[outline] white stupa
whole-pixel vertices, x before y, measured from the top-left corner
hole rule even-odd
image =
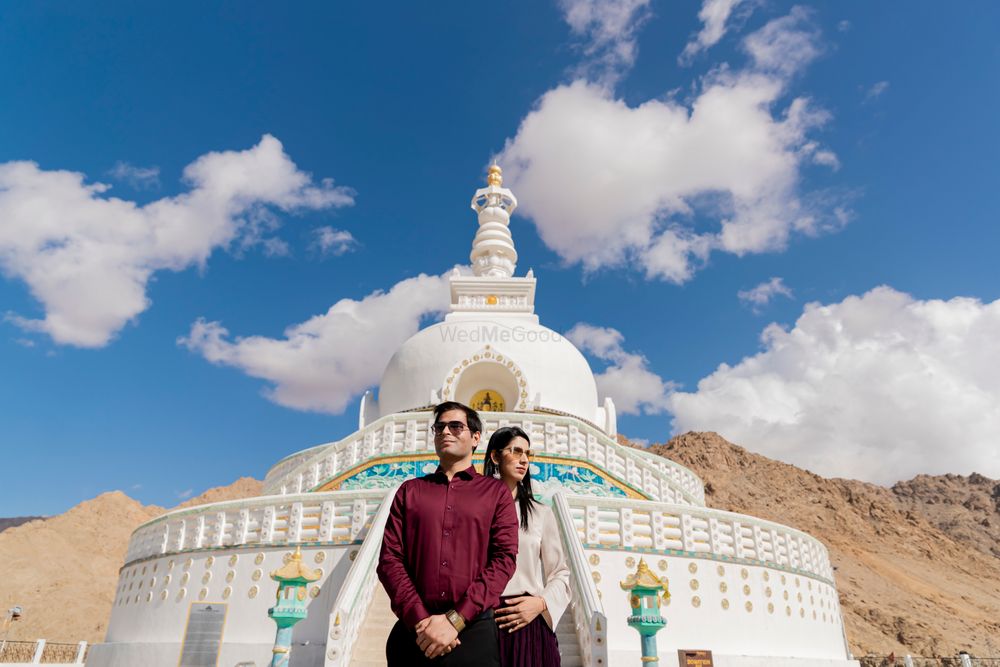
[[[584,357],[566,338],[540,324],[534,312],[535,277],[515,275],[518,257],[508,225],[517,203],[495,164],[471,202],[480,222],[471,253],[472,276],[456,272],[451,278],[451,310],[444,320],[417,333],[401,346],[385,368],[377,393],[367,392],[361,403],[358,430],[339,440],[294,453],[278,462],[266,475],[265,496],[174,511],[143,525],[134,532],[120,575],[106,642],[92,648],[86,664],[93,667],[268,666],[276,628],[267,615],[277,587],[269,577],[300,546],[304,562],[321,573],[309,589],[308,617],[294,628],[292,666],[335,667],[384,665],[384,644],[394,619],[374,571],[386,515],[394,489],[405,479],[434,470],[436,462],[430,430],[433,404],[456,399],[482,411],[487,436],[499,426],[516,425],[528,431],[538,455],[531,467],[538,493],[554,507],[571,566],[574,600],[557,629],[565,667],[641,665],[639,635],[627,625],[630,596],[619,586],[643,560],[654,575],[669,581],[671,596],[659,610],[668,625],[655,636],[662,666],[678,665],[678,650],[708,650],[719,667],[854,665],[849,653],[827,548],[809,535],[778,524],[705,507],[702,481],[688,469],[661,457],[618,444],[614,403],[599,400],[593,373]]]

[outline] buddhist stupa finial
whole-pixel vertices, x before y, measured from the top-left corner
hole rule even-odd
[[[489,167],[487,179],[487,184],[491,186],[501,187],[503,182],[501,169],[495,162]]]

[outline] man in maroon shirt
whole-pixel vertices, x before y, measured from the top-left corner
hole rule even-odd
[[[386,654],[389,667],[406,667],[431,663],[448,667],[500,665],[493,609],[515,570],[518,541],[518,522],[511,494],[502,481],[480,475],[472,465],[472,455],[482,436],[482,423],[476,411],[459,403],[447,402],[435,407],[434,444],[440,463],[435,473],[406,481],[395,494],[387,520],[377,572],[398,618],[387,641]]]

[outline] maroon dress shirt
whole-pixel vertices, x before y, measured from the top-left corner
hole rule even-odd
[[[472,466],[453,475],[451,482],[439,468],[435,473],[404,482],[393,499],[384,534],[377,573],[391,601],[392,610],[411,629],[425,617],[455,609],[468,621],[496,605],[502,592],[515,571],[518,545],[518,521],[510,490],[499,480],[481,475]]]

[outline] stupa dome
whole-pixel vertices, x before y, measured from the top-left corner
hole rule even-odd
[[[379,414],[383,415],[425,407],[443,400],[455,400],[482,409],[494,411],[529,411],[538,409],[570,414],[604,427],[594,376],[585,358],[573,344],[562,335],[537,323],[534,317],[499,316],[491,318],[484,313],[454,314],[442,322],[420,331],[403,344],[389,362],[381,380],[378,397]]]

